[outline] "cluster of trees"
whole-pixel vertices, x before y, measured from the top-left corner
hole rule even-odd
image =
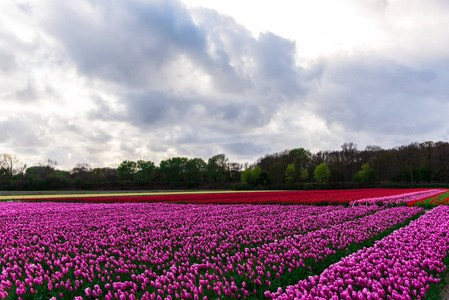
[[[255,164],[242,171],[241,179],[243,183],[247,185],[280,186],[286,185],[291,186],[297,185],[303,183],[313,182],[322,185],[328,183],[330,176],[330,170],[326,162],[322,162],[316,166],[312,165],[314,155],[310,151],[303,148],[296,148],[278,153],[270,154],[258,159]]]
[[[174,157],[161,161],[159,167],[155,166],[153,162],[140,160],[136,162],[130,161],[124,161],[118,166],[117,171],[120,180],[142,186],[152,183],[158,186],[162,186],[167,185],[173,188],[184,187],[192,188],[207,184],[221,185],[240,180],[240,173],[242,165],[238,163],[230,163],[225,154],[218,154],[208,159],[207,164],[203,159],[199,158]]]
[[[380,184],[449,183],[449,142],[429,142],[415,143],[390,149],[383,149],[378,146],[368,146],[360,151],[355,143],[346,143],[341,146],[341,150],[331,151],[320,151],[314,154],[303,148],[298,148],[270,154],[260,158],[252,165],[245,168],[242,164],[229,162],[225,154],[219,154],[209,158],[207,162],[200,158],[173,157],[160,162],[159,167],[150,161],[141,160],[135,161],[124,161],[116,168],[92,168],[89,164],[79,163],[69,171],[56,169],[57,161],[50,160],[28,167],[15,156],[8,154],[0,154],[0,189],[7,190],[93,189],[130,189],[199,188],[217,188],[236,184],[242,187],[251,186],[273,187],[277,188],[313,185],[327,185],[338,186]]]
[[[341,146],[341,150],[333,151],[320,151],[314,154],[302,148],[287,150],[278,153],[268,154],[260,158],[249,168],[242,172],[242,180],[248,184],[267,184],[272,186],[299,185],[314,183],[318,184],[347,185],[356,183],[365,185],[374,183],[395,184],[437,183],[449,183],[449,142],[433,142],[429,141],[421,143],[414,143],[389,149],[383,149],[378,146],[368,146],[360,151],[355,143],[345,143]]]
[[[222,153],[209,158],[207,162],[200,158],[175,157],[164,160],[157,166],[151,161],[140,160],[136,161],[125,160],[116,168],[92,168],[88,163],[79,163],[70,171],[57,169],[57,162],[50,159],[27,168],[17,157],[4,153],[0,157],[0,189],[7,190],[42,190],[65,189],[127,189],[146,188],[150,189],[179,188],[194,188],[199,186],[209,188],[219,187],[240,181],[242,165],[238,163],[233,163]]]

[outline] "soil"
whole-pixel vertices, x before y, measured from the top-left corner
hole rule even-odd
[[[449,284],[446,284],[443,288],[440,295],[442,298],[440,299],[449,299]],[[449,272],[448,272],[445,277],[446,282],[449,282]]]

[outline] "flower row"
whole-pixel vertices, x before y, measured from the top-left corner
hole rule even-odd
[[[403,204],[416,201],[430,197],[442,193],[448,190],[436,189],[431,189],[433,190],[428,190],[416,191],[402,194],[394,195],[379,197],[369,197],[352,201],[351,200],[351,204],[363,203],[364,204],[372,204],[381,203],[386,205],[391,204]]]
[[[364,244],[423,210],[417,207],[399,207],[384,209],[377,206],[356,206],[352,207],[334,206],[232,205],[196,205],[153,203],[97,204],[69,203],[0,203],[0,270],[0,298],[17,299],[42,298],[71,299],[78,297],[85,299],[97,298],[152,299],[158,298],[233,297],[262,298],[266,290],[276,291],[277,287],[295,283],[299,275],[305,277],[333,259],[338,259],[350,248]]]
[[[417,189],[410,189],[406,190],[400,189],[361,189],[359,190],[337,190],[315,191],[294,191],[272,192],[224,193],[200,194],[155,195],[151,196],[89,197],[80,197],[52,198],[43,199],[41,198],[29,198],[20,200],[26,202],[40,202],[44,201],[51,202],[75,202],[98,203],[148,202],[188,203],[201,204],[303,204],[313,204],[328,203],[339,204],[353,202],[360,199],[364,199],[359,201],[372,203],[378,200],[369,201],[365,199],[382,199],[378,197],[385,197],[388,199],[393,196],[402,197],[401,195],[411,193],[419,193],[429,190]]]
[[[449,203],[449,192],[448,190],[444,190],[444,191],[438,194],[432,196],[428,198],[420,199],[413,201],[408,203],[409,206],[418,205],[423,205],[429,207],[441,205],[448,205]]]
[[[446,267],[443,262],[449,252],[449,206],[439,206],[403,228],[375,243],[373,247],[363,249],[345,258],[328,268],[319,276],[312,276],[286,288],[284,293],[281,288],[275,293],[266,293],[267,297],[277,299],[323,299],[420,299],[426,296],[431,284],[436,284],[440,282],[439,274],[445,271]]]

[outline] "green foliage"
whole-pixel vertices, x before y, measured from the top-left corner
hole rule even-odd
[[[296,174],[295,166],[293,164],[289,164],[285,170],[284,174],[286,183],[288,184],[292,184],[295,180],[295,172]]]
[[[103,169],[99,168],[96,168],[92,170],[92,178],[95,184],[98,185],[99,185],[105,182],[106,178],[106,177],[104,173]]]
[[[303,181],[305,181],[309,179],[309,174],[307,168],[302,168],[300,174],[300,179]]]
[[[184,157],[174,157],[166,160],[161,161],[159,168],[163,175],[165,179],[170,185],[172,187],[179,187],[185,184],[186,180],[186,169],[188,158]]]
[[[259,176],[261,173],[262,172],[259,166],[257,166],[253,168],[248,168],[243,171],[242,172],[241,179],[243,184],[250,185],[257,185],[259,180]]]
[[[236,190],[251,190],[254,188],[250,186],[243,183],[237,183],[233,185],[233,189]]]
[[[203,159],[199,158],[192,158],[194,159],[189,159],[186,164],[186,173],[187,187],[191,188],[194,187],[198,186],[200,183],[204,178],[206,174],[207,166],[206,162]]]
[[[118,167],[117,170],[120,180],[124,180],[131,181],[134,179],[134,174],[136,173],[137,167],[137,163],[133,161],[124,160]]]
[[[139,185],[144,185],[150,183],[154,178],[156,167],[152,161],[138,160],[137,162],[124,160],[118,167],[117,172],[120,180],[125,181],[130,181],[135,182]],[[99,169],[96,173],[96,177],[101,177]]]
[[[248,185],[249,185],[251,181],[251,177],[252,169],[250,168],[246,168],[248,169],[243,170],[241,174],[241,180],[243,184]]]
[[[262,185],[266,186],[270,183],[268,171],[262,171],[260,167],[258,166],[253,167],[255,168],[248,168],[243,171],[242,172],[241,179],[243,184],[246,185],[256,186],[257,185]]]
[[[447,285],[449,280],[448,276],[449,268],[447,268],[442,273],[438,272],[434,269],[430,271],[434,278],[439,277],[441,282],[437,283],[431,283],[429,284],[429,288],[426,292],[425,295],[425,299],[432,299],[430,300],[437,299],[442,300],[448,298],[443,296],[442,293],[443,291]],[[449,255],[443,259],[443,264],[447,267],[449,266]]]
[[[327,183],[330,176],[330,171],[326,163],[324,162],[320,164],[315,168],[314,175],[315,180],[320,184],[324,184]]]
[[[448,205],[449,203],[449,192],[444,192],[442,193],[441,193],[425,199],[422,199],[416,202],[415,205],[428,209],[434,208],[435,206],[442,205]]]
[[[262,172],[261,168],[259,166],[255,166],[251,173],[251,183],[255,185],[260,183],[259,182],[260,176]]]
[[[263,185],[265,187],[270,185],[270,181],[269,174],[268,172],[264,170],[264,171],[261,172],[258,177],[259,177],[259,183]]]
[[[1,167],[0,170],[0,180],[3,179],[5,179],[9,177],[9,170],[6,168]]]
[[[150,183],[154,178],[155,171],[156,167],[152,161],[150,161],[138,160],[136,164],[136,171],[134,175],[134,178],[136,182],[140,185],[144,185]]]
[[[361,170],[354,175],[353,180],[353,181],[361,183],[369,183],[377,181],[377,177],[374,171],[369,165],[367,162],[366,164],[362,165]]]
[[[293,164],[294,166],[297,171],[304,169],[308,165],[311,160],[312,155],[310,151],[303,148],[298,148],[290,150],[290,154],[293,158]],[[301,180],[301,176],[300,172],[299,174],[295,173],[295,178],[297,181]]]
[[[226,171],[228,163],[228,159],[225,154],[219,154],[209,158],[207,165],[207,176],[210,182],[215,183],[221,183],[225,182],[226,178]]]
[[[268,171],[269,177],[273,185],[281,185],[284,181],[285,177],[285,170],[287,166],[286,162],[281,161],[277,161],[271,165],[270,166]]]

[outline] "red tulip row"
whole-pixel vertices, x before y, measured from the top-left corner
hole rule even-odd
[[[306,204],[318,204],[323,203],[340,204],[352,202],[359,199],[383,197],[403,194],[427,190],[425,189],[359,189],[357,190],[331,190],[309,191],[259,192],[237,193],[191,194],[163,195],[145,196],[98,197],[81,197],[59,198],[50,198],[44,199],[40,198],[26,199],[20,200],[26,202],[40,202],[44,201],[55,202],[72,202],[95,203],[152,202],[177,203],[208,204]]]

